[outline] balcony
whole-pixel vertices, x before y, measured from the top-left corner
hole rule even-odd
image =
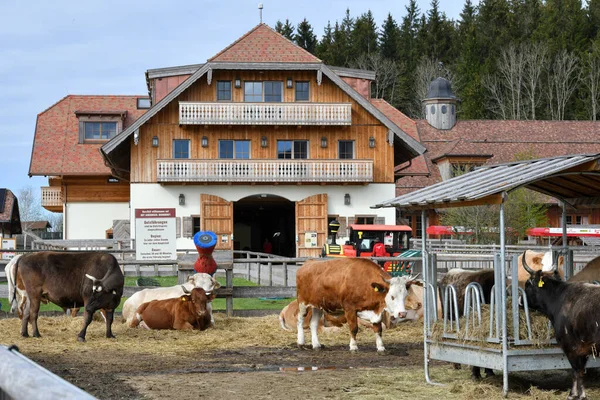
[[[365,183],[373,182],[373,160],[367,160],[210,160],[194,160],[190,159],[180,160],[157,160],[157,179],[158,183],[175,182],[220,183]]]
[[[351,103],[213,103],[179,102],[179,125],[315,125],[319,126],[334,125],[351,125]]]
[[[41,187],[41,205],[49,211],[56,212],[63,212],[63,200],[62,191],[61,187],[51,186],[53,187]]]

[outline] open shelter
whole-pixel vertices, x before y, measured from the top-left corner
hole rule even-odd
[[[453,321],[447,311],[452,302],[452,294],[456,305],[456,293],[444,293],[444,334],[441,340],[434,338],[432,329],[437,320],[437,268],[434,255],[427,251],[426,234],[426,211],[432,209],[497,204],[500,208],[499,226],[500,236],[500,253],[494,256],[495,283],[506,282],[507,257],[505,235],[504,202],[511,191],[524,187],[554,197],[562,202],[563,252],[566,259],[566,278],[572,275],[572,259],[569,254],[566,237],[566,207],[576,208],[597,204],[600,198],[600,154],[581,154],[531,160],[486,166],[437,184],[376,204],[372,208],[393,207],[408,210],[421,210],[423,271],[425,283],[424,305],[425,311],[424,332],[425,376],[428,383],[434,383],[429,377],[429,360],[433,359],[457,363],[464,363],[503,371],[503,386],[505,397],[508,392],[508,373],[512,371],[528,371],[554,369],[569,369],[570,365],[561,349],[549,342],[547,347],[533,348],[530,328],[528,337],[521,338],[519,332],[519,311],[517,301],[512,302],[512,332],[508,332],[507,295],[504,284],[494,286],[490,308],[489,334],[483,342],[472,344],[458,338],[458,320]],[[519,292],[517,277],[517,256],[512,259],[512,275],[511,294],[515,300]],[[476,289],[466,292],[465,305],[472,298],[484,298]],[[589,359],[587,368],[600,367],[600,360]],[[465,327],[468,331],[469,319],[467,315]],[[473,308],[481,306],[474,301]],[[456,325],[456,331],[452,331],[452,325]]]

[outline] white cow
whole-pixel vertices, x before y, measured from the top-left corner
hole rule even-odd
[[[180,297],[186,294],[182,288],[183,285],[189,292],[194,288],[202,288],[208,293],[220,287],[220,285],[211,275],[204,273],[197,273],[188,277],[188,281],[183,284],[170,287],[162,287],[149,289],[145,289],[135,293],[127,299],[123,306],[122,315],[128,326],[131,326],[137,310],[140,305],[155,300],[160,300]],[[209,302],[206,307],[211,316],[211,322],[214,326],[214,319],[212,315],[212,306]]]
[[[17,261],[22,255],[20,254],[13,257],[5,267],[5,274],[7,279],[8,287],[8,300],[11,305],[10,312],[13,313],[17,312],[19,317],[22,318],[23,313],[27,298],[26,295],[26,291],[16,287],[16,283],[15,268]]]

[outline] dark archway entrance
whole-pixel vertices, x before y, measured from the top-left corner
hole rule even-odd
[[[247,250],[263,252],[263,243],[267,237],[272,245],[272,253],[283,256],[292,257],[296,256],[295,235],[295,203],[279,196],[266,194],[259,194],[246,197],[234,203],[234,250]]]

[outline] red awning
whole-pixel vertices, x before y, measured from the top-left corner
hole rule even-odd
[[[542,227],[538,228],[531,228],[526,231],[526,234],[530,236],[553,237],[558,237],[562,236],[562,228],[557,228]],[[567,228],[567,237],[600,237],[600,229],[590,228]]]
[[[472,232],[463,230],[465,229],[461,227],[443,226],[433,225],[426,228],[426,233],[430,235],[445,235],[466,234],[472,234]]]

